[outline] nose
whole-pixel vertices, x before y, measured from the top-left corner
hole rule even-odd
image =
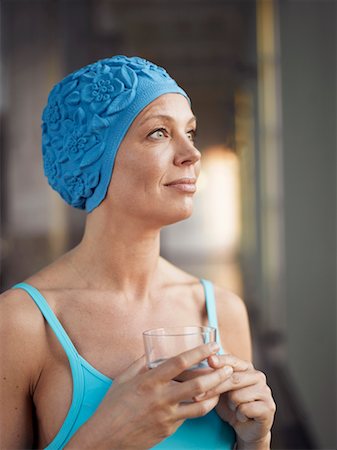
[[[174,157],[174,164],[178,166],[185,165],[191,165],[195,164],[200,161],[201,157],[200,151],[194,146],[193,142],[186,137],[183,138],[183,139],[176,143],[176,149]]]

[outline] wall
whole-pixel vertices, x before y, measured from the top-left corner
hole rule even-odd
[[[285,242],[287,333],[288,365],[298,398],[301,402],[311,428],[321,448],[328,449],[336,448],[336,301],[336,83],[336,2],[280,1],[281,60],[284,158]]]

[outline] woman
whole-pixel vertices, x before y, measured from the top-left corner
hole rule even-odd
[[[140,58],[117,56],[87,66],[68,76],[52,90],[43,114],[42,141],[45,173],[51,186],[70,204],[88,211],[84,235],[80,244],[47,267],[3,294],[1,301],[1,417],[0,426],[1,448],[98,449],[164,449],[215,448],[266,449],[270,447],[270,433],[275,407],[265,376],[254,368],[251,362],[251,347],[247,317],[243,301],[224,290],[212,285],[180,270],[159,256],[159,237],[161,227],[190,217],[197,178],[200,170],[200,154],[193,144],[197,125],[187,95],[163,69]],[[143,354],[142,332],[156,326],[217,325],[224,351],[219,352],[221,344],[204,345],[172,358],[150,372],[146,369]],[[184,376],[189,367],[206,358],[211,369],[205,374],[192,378]]]

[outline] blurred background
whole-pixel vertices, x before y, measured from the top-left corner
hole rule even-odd
[[[165,67],[190,95],[198,123],[198,146],[202,152],[203,164],[193,217],[185,222],[168,227],[162,231],[162,255],[195,275],[208,278],[244,297],[250,315],[256,366],[266,372],[278,406],[272,442],[273,449],[336,449],[336,33],[337,3],[333,0],[232,0],[1,0],[1,86],[0,109],[1,131],[1,291],[22,280],[79,242],[83,229],[85,214],[69,207],[49,188],[43,175],[40,146],[40,115],[51,87],[67,73],[95,60],[116,54],[139,55]]]

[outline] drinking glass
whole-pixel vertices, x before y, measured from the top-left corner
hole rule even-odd
[[[188,350],[190,350],[198,346],[212,342],[216,342],[216,328],[205,326],[181,326],[179,327],[167,327],[152,329],[143,332],[144,345],[146,354],[147,366],[151,369],[156,367],[168,359]],[[207,360],[204,360],[190,367],[189,370],[192,370],[208,368]]]

